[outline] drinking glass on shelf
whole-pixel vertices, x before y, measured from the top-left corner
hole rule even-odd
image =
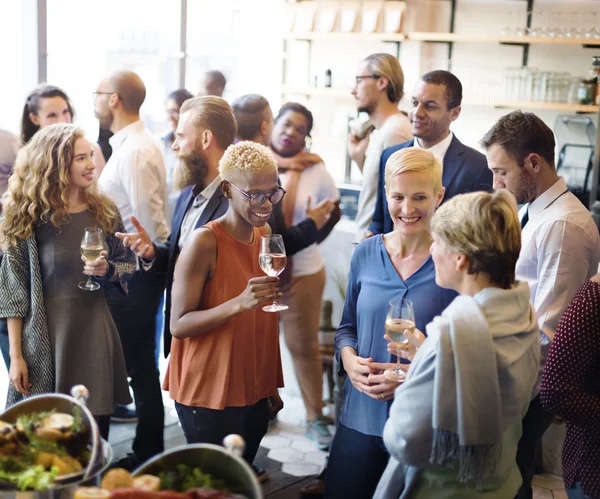
[[[599,17],[597,12],[587,12],[587,18],[591,24],[588,24],[588,28],[584,36],[589,39],[600,39],[600,29],[597,24],[598,22],[598,17]]]
[[[401,352],[404,348],[408,349],[409,341],[404,335],[404,331],[408,331],[412,335],[415,329],[415,322],[413,305],[411,301],[403,298],[395,298],[390,301],[385,324],[385,332],[392,342],[398,344],[397,359],[397,367],[386,369],[383,374],[388,380],[398,382],[403,382],[405,378],[405,372],[400,368]]]
[[[287,260],[284,243],[281,235],[277,234],[261,236],[261,244],[259,258],[259,264],[262,270],[269,276],[278,276],[282,273],[286,266]],[[263,307],[262,310],[268,312],[276,312],[286,310],[290,307],[278,303],[277,298],[275,298],[272,304]]]
[[[87,261],[93,261],[97,259],[101,256],[101,252],[105,250],[104,238],[102,229],[95,227],[86,227],[81,243],[81,253]],[[87,281],[78,282],[78,287],[83,290],[94,291],[99,289],[100,285],[92,280],[92,275],[89,275]]]
[[[539,12],[539,14],[534,11],[532,17],[532,26],[529,30],[529,35],[535,37],[540,37],[547,36],[548,28],[549,11],[543,11]]]
[[[565,36],[562,27],[561,29],[562,21],[562,12],[558,11],[552,11],[550,14],[550,27],[548,31],[548,36],[558,38]]]
[[[513,29],[514,25],[514,11],[510,11],[509,14],[509,22],[505,27],[501,28],[500,32],[501,36],[514,36],[514,33],[515,34]]]

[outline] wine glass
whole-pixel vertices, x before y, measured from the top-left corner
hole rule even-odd
[[[281,235],[276,234],[264,235],[261,238],[261,245],[259,257],[259,264],[262,270],[269,276],[277,276],[281,274],[286,267],[287,259],[284,243]],[[276,312],[286,310],[290,307],[278,303],[276,297],[272,304],[263,307],[262,310],[268,312]]]
[[[384,375],[389,381],[402,382],[405,380],[405,372],[400,368],[401,362],[401,358],[400,354],[403,348],[408,348],[409,340],[404,336],[404,331],[408,330],[409,334],[413,334],[415,329],[415,322],[413,305],[411,301],[403,298],[395,298],[389,302],[389,307],[385,324],[385,332],[392,342],[398,344],[397,361],[397,366],[394,368],[389,368],[384,371]]]
[[[105,250],[103,234],[102,229],[95,227],[86,227],[81,244],[81,253],[87,261],[91,261],[95,260],[101,256],[101,252]],[[78,282],[78,287],[83,290],[94,291],[99,289],[100,285],[92,280],[91,276],[88,276],[87,281]]]

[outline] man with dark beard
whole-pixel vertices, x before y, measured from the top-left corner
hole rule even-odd
[[[140,119],[139,110],[145,99],[146,91],[143,81],[136,73],[124,70],[115,73],[100,83],[95,94],[95,113],[102,128],[110,130],[114,135],[109,139],[113,152],[99,179],[99,187],[117,206],[122,216],[127,230],[134,229],[130,219],[135,216],[148,227],[149,237],[159,243],[166,241],[169,236],[166,172],[159,145]],[[155,340],[155,318],[164,288],[164,276],[136,272],[128,283],[129,293],[125,297],[114,287],[107,290],[107,301],[119,333],[136,406],[137,426],[131,454],[118,462],[118,466],[132,470],[142,462],[163,451],[164,411],[158,371],[154,358]]]
[[[493,178],[493,189],[505,188],[515,196],[518,203],[524,205],[521,210],[522,241],[521,250],[516,266],[516,279],[529,283],[532,299],[537,314],[541,338],[541,369],[543,367],[560,318],[580,286],[597,272],[600,255],[600,246],[598,230],[589,212],[573,194],[569,192],[565,181],[557,174],[554,162],[555,142],[552,130],[535,114],[516,111],[502,117],[481,140]],[[522,434],[517,453],[517,461],[523,480],[517,498],[532,498],[531,482],[534,474],[538,444],[554,417],[543,410],[540,400],[540,377],[535,385],[529,409],[523,420]]]

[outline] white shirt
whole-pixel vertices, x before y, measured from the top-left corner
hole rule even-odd
[[[306,210],[308,197],[311,197],[311,204],[313,207],[326,198],[334,201],[339,199],[339,192],[332,177],[323,163],[318,163],[310,167],[303,171],[298,182],[296,195],[295,206],[292,225],[296,225],[306,218]],[[324,261],[320,252],[317,243],[313,244],[293,255],[292,277],[315,274],[324,268]],[[287,173],[284,173],[279,176],[284,180]]]
[[[580,286],[588,279],[597,273],[600,256],[600,244],[598,230],[590,213],[576,197],[568,191],[567,185],[561,176],[557,182],[528,206],[529,219],[522,232],[522,247],[516,266],[516,279],[528,281],[531,291],[531,298],[537,314],[541,337],[541,366],[543,370],[550,344],[553,340],[557,326],[564,311]],[[539,391],[539,378],[534,389],[534,397]],[[527,207],[522,207],[523,216]]]
[[[165,242],[170,235],[165,167],[158,142],[149,132],[142,121],[138,120],[122,129],[109,139],[113,152],[99,179],[100,189],[115,203],[121,214],[127,232],[136,232],[129,219],[133,214],[146,229],[154,242]]]
[[[180,231],[180,236],[178,242],[180,251],[195,229],[197,223],[205,209],[209,201],[215,193],[220,188],[221,178],[218,174],[213,181],[201,191],[198,195],[194,197],[192,204],[186,213],[183,219]]]
[[[168,134],[159,138],[161,150],[166,170],[166,177],[169,207],[169,220],[172,218],[177,201],[181,191],[174,188],[173,183],[173,175],[175,168],[179,165],[179,160],[172,148],[172,141],[170,140],[173,134]]]
[[[387,148],[411,140],[412,134],[409,120],[402,112],[389,117],[380,128],[375,130],[371,133],[365,155],[362,173],[362,188],[359,196],[357,214],[355,220],[358,226],[357,240],[362,240],[371,222],[375,210],[380,162],[383,151]]]
[[[443,160],[448,149],[449,148],[453,138],[453,134],[450,130],[450,132],[446,138],[440,142],[429,148],[425,148],[420,145],[418,137],[414,139],[414,147],[425,149],[429,151],[438,157],[443,161]]]

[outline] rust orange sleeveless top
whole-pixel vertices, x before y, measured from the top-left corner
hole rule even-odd
[[[229,406],[248,406],[276,393],[277,388],[283,386],[283,381],[278,330],[278,313],[266,313],[259,308],[239,314],[212,330],[195,337],[180,339],[173,338],[169,363],[163,386],[173,400],[184,405],[221,410]],[[254,241],[249,244],[238,242],[217,222],[211,222],[204,226],[212,231],[217,241],[217,260],[215,273],[205,285],[199,309],[211,309],[241,294],[251,278],[265,276],[259,265],[260,237],[267,232],[264,228],[254,228]]]

